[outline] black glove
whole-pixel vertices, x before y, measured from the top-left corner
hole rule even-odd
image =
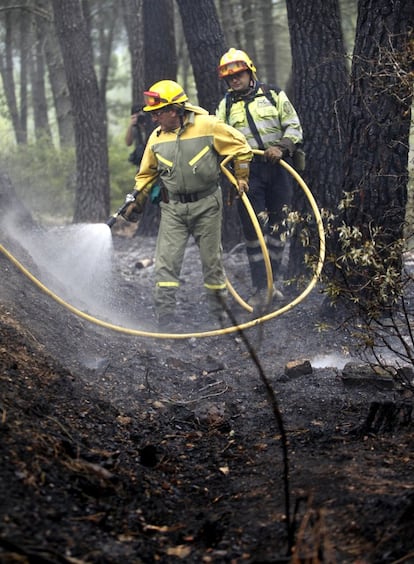
[[[292,156],[295,150],[295,146],[292,140],[291,140],[287,138],[282,138],[281,140],[277,142],[276,146],[278,146],[283,152],[283,157]]]

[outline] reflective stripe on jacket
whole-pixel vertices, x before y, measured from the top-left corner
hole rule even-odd
[[[231,156],[237,160],[251,161],[252,152],[244,137],[240,132],[219,120],[216,116],[196,114],[188,111],[185,118],[184,126],[175,132],[162,132],[159,127],[154,130],[150,136],[143,156],[140,168],[135,178],[136,184],[135,188],[139,191],[152,184],[155,178],[159,176],[168,192],[183,194],[201,192],[218,185],[220,157]]]
[[[272,96],[276,104],[276,107],[269,101],[261,88],[259,88],[257,93],[253,100],[249,103],[248,107],[264,145],[265,148],[275,144],[283,138],[288,138],[295,144],[302,142],[303,135],[299,118],[293,106],[284,91],[275,92],[271,90]],[[240,100],[233,102],[230,111],[228,123],[243,133],[252,148],[257,149],[258,145],[252,133],[247,120],[244,100]],[[221,120],[226,121],[226,101],[224,97],[220,102],[216,114]]]

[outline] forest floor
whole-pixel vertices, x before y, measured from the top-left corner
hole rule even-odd
[[[132,334],[104,327],[78,315],[37,286],[4,254],[0,253],[1,284],[0,295],[0,563],[8,563],[246,563],[379,563],[414,562],[414,440],[412,416],[405,425],[369,427],[366,421],[372,404],[406,401],[395,382],[384,379],[345,379],[344,366],[355,360],[354,343],[333,317],[324,315],[324,297],[317,287],[293,309],[244,331],[248,345],[238,332],[201,337],[192,334],[212,329],[206,317],[196,247],[191,243],[186,254],[179,299],[177,332],[192,335],[185,338],[157,338],[152,318],[152,285],[154,238],[133,237],[114,230],[110,252],[111,275],[109,279],[84,278],[96,301],[77,296],[83,277],[69,285],[44,273],[59,257],[48,254],[45,265],[23,241],[2,233],[1,243],[35,276],[80,310],[119,326],[132,328]],[[236,249],[224,256],[228,276],[244,297],[248,292],[245,251]],[[229,300],[238,324],[253,317]],[[108,255],[95,253],[102,264]],[[47,234],[40,248],[47,252]],[[136,325],[145,335],[134,334]]]

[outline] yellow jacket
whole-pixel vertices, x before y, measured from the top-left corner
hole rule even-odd
[[[183,127],[173,132],[162,132],[160,127],[156,128],[149,137],[139,169],[135,177],[135,189],[140,192],[137,198],[138,202],[149,193],[151,187],[159,177],[168,192],[183,194],[201,192],[218,185],[221,157],[232,156],[235,161],[242,161],[249,162],[253,157],[252,151],[243,134],[223,122],[215,116],[186,111]]]

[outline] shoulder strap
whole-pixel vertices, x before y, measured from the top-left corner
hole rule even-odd
[[[233,105],[233,98],[231,92],[226,92],[225,97],[225,122],[228,123],[229,123],[229,119],[232,103]]]
[[[263,93],[272,105],[275,107],[277,106],[276,102],[272,94],[274,91],[277,95],[282,90],[276,86],[270,85],[263,83],[258,83],[256,87],[256,91],[254,97],[263,95],[261,94],[257,95],[257,91],[259,87],[262,89]],[[234,99],[232,92],[226,92],[225,97],[225,122],[229,124],[229,118],[231,109]],[[249,123],[251,130],[251,124],[249,120],[249,112],[247,111],[247,115]],[[247,107],[246,103],[245,105],[246,109]],[[251,115],[250,118],[251,121]]]
[[[277,94],[279,94],[281,90],[281,89],[276,86],[270,85],[268,85],[264,83],[260,83],[260,86],[264,94],[271,104],[275,107],[276,107],[276,102],[272,94],[273,91]]]

